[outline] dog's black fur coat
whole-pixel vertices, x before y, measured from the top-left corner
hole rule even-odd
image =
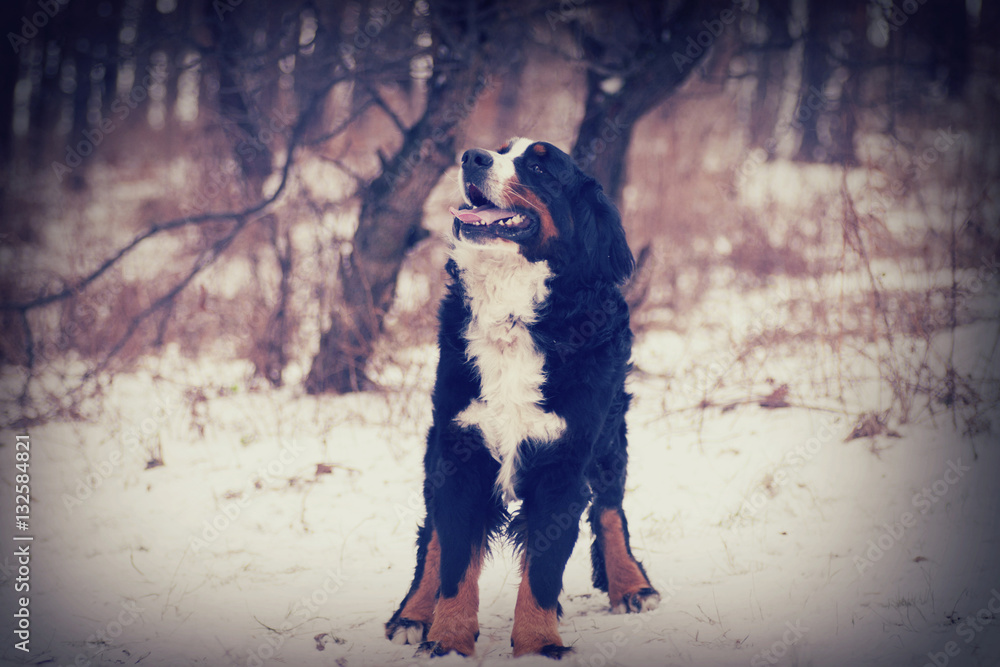
[[[627,460],[625,415],[631,399],[625,388],[632,342],[628,307],[619,288],[635,268],[619,215],[596,181],[583,173],[564,152],[547,143],[533,143],[513,159],[514,176],[505,184],[528,198],[512,196],[503,206],[529,219],[529,228],[516,241],[520,255],[531,263],[546,262],[552,275],[545,281],[548,291],[533,320],[525,325],[535,348],[544,360],[539,409],[560,416],[566,424],[560,438],[551,442],[523,441],[512,490],[523,503],[512,519],[496,483],[500,467],[478,428],[460,425],[459,414],[482,396],[483,384],[465,336],[473,316],[461,266],[452,258],[446,266],[450,281],[439,311],[439,361],[433,395],[433,423],[426,442],[424,494],[428,516],[418,532],[418,558],[413,586],[386,627],[390,638],[414,621],[404,613],[425,577],[425,561],[435,532],[440,555],[438,598],[455,598],[476,548],[507,528],[507,533],[524,553],[531,594],[543,610],[557,609],[564,567],[578,537],[580,516],[591,502],[589,518],[595,538],[592,546],[593,584],[604,591],[609,591],[600,518],[607,510],[618,514],[629,559],[628,534],[622,506]],[[479,173],[493,165],[505,152],[469,151],[463,159],[465,190],[491,175]],[[455,217],[456,244],[462,242],[464,222]],[[642,602],[623,601],[627,611],[642,611]],[[428,619],[416,619],[423,622],[422,639],[427,639]],[[656,596],[648,584],[638,595]]]

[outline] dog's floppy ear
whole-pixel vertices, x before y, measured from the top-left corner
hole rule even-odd
[[[577,222],[577,230],[592,268],[600,277],[619,285],[623,284],[631,276],[635,265],[633,256],[627,242],[620,215],[616,207],[605,194],[600,184],[592,178],[588,178],[581,187],[581,192],[576,204],[575,218]]]

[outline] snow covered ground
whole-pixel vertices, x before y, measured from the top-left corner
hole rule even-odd
[[[117,376],[106,392],[100,420],[31,427],[31,653],[15,651],[10,600],[18,568],[10,545],[0,555],[5,603],[0,661],[58,665],[414,665],[413,647],[390,644],[382,630],[412,578],[416,524],[422,515],[421,464],[435,349],[406,350],[411,365],[385,371],[399,386],[380,394],[314,398],[294,387],[276,391],[247,388],[245,367],[183,361],[172,355],[148,361],[145,370]],[[610,615],[606,598],[590,585],[586,527],[566,571],[561,629],[573,665],[1000,665],[1000,554],[999,450],[989,433],[965,437],[953,426],[950,413],[925,414],[889,435],[845,441],[858,413],[881,406],[876,374],[861,357],[847,360],[859,380],[842,405],[799,378],[837,375],[831,360],[806,354],[763,360],[758,386],[728,377],[716,387],[712,369],[733,366],[727,333],[707,329],[689,337],[663,330],[645,334],[636,349],[635,405],[629,416],[631,460],[627,506],[634,550],[664,598],[659,610],[641,616]],[[509,638],[519,573],[511,554],[499,551],[484,570],[476,664],[501,665],[512,659]],[[4,507],[12,507],[14,433],[4,432],[0,450]],[[966,367],[986,364],[979,328],[959,330]],[[762,312],[762,305],[732,295],[714,311],[720,319]],[[753,400],[782,383],[790,384],[789,403],[805,406],[765,410]],[[711,407],[696,409],[709,384],[714,388]],[[545,658],[523,658],[519,664],[549,664]],[[438,665],[469,664],[452,655]]]

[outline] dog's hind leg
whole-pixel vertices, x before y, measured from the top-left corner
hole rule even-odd
[[[608,593],[612,612],[618,613],[640,612],[655,609],[659,604],[660,596],[652,586],[642,566],[631,553],[626,518],[621,507],[602,507],[595,502],[591,509],[589,518],[594,534],[594,540],[591,551],[595,586]]]
[[[594,586],[608,593],[612,612],[617,613],[639,612],[655,609],[660,600],[660,595],[652,586],[642,566],[633,556],[630,547],[628,525],[622,506],[627,462],[624,427],[623,422],[617,434],[620,444],[610,454],[599,459],[587,473],[595,497],[588,516],[594,537],[591,547]]]

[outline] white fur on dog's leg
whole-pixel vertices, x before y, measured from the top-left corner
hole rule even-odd
[[[413,625],[406,628],[406,639],[408,644],[417,645],[423,641],[423,635],[424,627],[422,623],[417,625]]]
[[[423,641],[423,637],[425,625],[423,623],[415,621],[407,621],[405,625],[401,625],[395,629],[390,639],[391,642],[398,645],[404,645],[408,644],[415,645],[419,644]]]
[[[659,593],[645,598],[641,602],[641,607],[640,611],[643,612],[655,610],[659,606],[661,599]]]

